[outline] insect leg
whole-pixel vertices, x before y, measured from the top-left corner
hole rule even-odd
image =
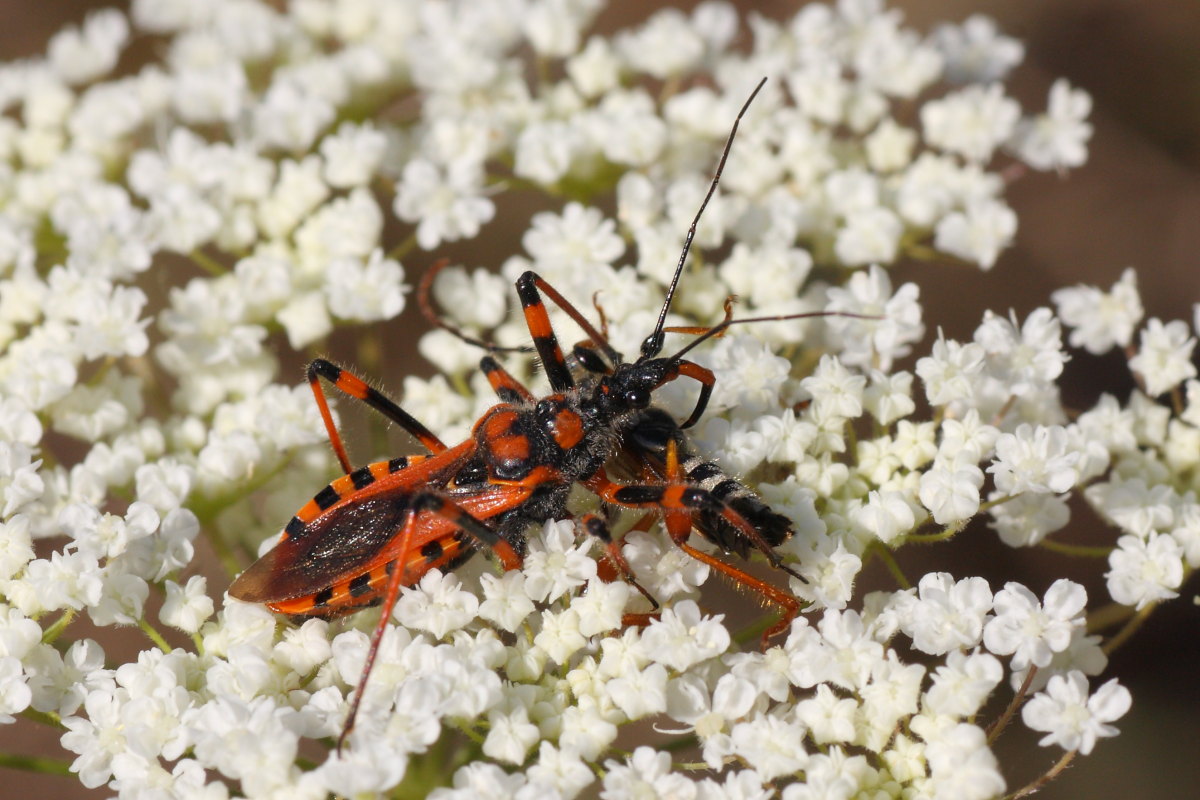
[[[510,544],[465,510],[443,495],[430,491],[420,491],[414,495],[400,533],[400,542],[397,552],[401,554],[396,566],[391,572],[383,594],[381,615],[372,635],[368,652],[343,730],[336,745],[340,753],[346,738],[353,728],[364,691],[401,588],[410,584],[404,556],[411,551],[413,536],[424,514],[431,514],[451,522],[498,556],[506,570],[520,568],[522,560]]]
[[[585,533],[598,539],[603,543],[605,550],[605,557],[619,575],[623,577],[625,581],[633,586],[651,605],[655,609],[659,609],[659,603],[636,579],[635,574],[621,551],[619,542],[613,540],[607,523],[597,515],[588,513],[581,518],[581,526]]]
[[[553,391],[560,392],[572,388],[574,384],[559,344],[551,326],[547,312],[541,296],[543,294],[578,324],[596,347],[614,364],[622,362],[620,356],[612,347],[604,336],[568,301],[548,283],[534,272],[528,270],[516,281],[516,286],[528,327],[533,338],[535,347],[549,378]]]
[[[535,398],[529,391],[497,362],[491,355],[481,358],[480,367],[492,388],[502,402],[509,403],[532,402]]]
[[[349,396],[362,401],[396,423],[420,441],[430,452],[437,453],[446,450],[447,446],[432,432],[385,395],[371,387],[360,378],[324,359],[318,358],[309,363],[307,370],[307,378],[314,395],[333,447],[344,472],[349,474],[353,468],[329,408],[328,402],[319,379],[324,378],[336,388]]]
[[[623,507],[657,509],[663,516],[668,533],[675,544],[689,556],[709,566],[736,584],[754,592],[782,609],[782,618],[764,634],[764,642],[787,628],[800,611],[799,601],[791,595],[714,556],[699,550],[688,544],[694,517],[703,510],[717,511],[767,554],[772,564],[797,577],[795,572],[780,562],[778,555],[747,520],[708,491],[682,482],[678,462],[674,455],[674,442],[668,448],[667,484],[618,484],[611,481],[602,471],[584,483],[604,500]]]

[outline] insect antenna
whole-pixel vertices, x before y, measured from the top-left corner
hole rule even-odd
[[[743,105],[734,121],[710,186],[685,237],[685,241],[654,330],[642,343],[640,360],[647,360],[656,356],[661,352],[664,344],[663,330],[669,309],[688,256],[701,217],[717,188],[741,120],[768,79],[763,77]]]
[[[729,328],[735,325],[765,322],[794,320],[808,318],[835,316],[855,319],[878,320],[878,316],[838,311],[813,311],[784,315],[777,315],[742,318],[735,319],[727,318],[704,331],[669,358],[674,362],[680,361],[684,355],[708,339],[719,337]]]
[[[492,353],[534,353],[534,348],[526,345],[516,346],[502,346],[473,337],[449,322],[434,308],[432,297],[432,287],[437,275],[450,264],[449,258],[442,258],[435,262],[423,275],[417,287],[417,300],[419,309],[423,317],[433,326],[446,331],[462,341]]]

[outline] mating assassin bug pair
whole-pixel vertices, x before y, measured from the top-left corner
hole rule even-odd
[[[428,570],[456,568],[477,549],[491,549],[506,570],[520,567],[530,525],[568,516],[567,497],[577,482],[596,494],[607,508],[637,509],[662,516],[669,536],[684,552],[781,609],[782,617],[763,638],[785,631],[801,608],[795,597],[688,543],[692,529],[724,550],[746,556],[753,547],[765,554],[771,564],[795,576],[774,550],[793,534],[791,521],[767,507],[752,491],[692,451],[683,431],[699,421],[715,384],[713,372],[683,357],[693,348],[736,324],[798,318],[809,314],[732,320],[728,304],[725,321],[709,328],[668,328],[664,324],[700,218],[716,189],[740,121],[761,87],[761,82],[737,115],[707,194],[691,226],[654,330],[643,340],[637,360],[628,363],[575,307],[532,271],[515,283],[534,346],[549,379],[551,394],[538,399],[487,354],[480,364],[500,401],[477,421],[468,440],[451,447],[392,401],[355,376],[320,358],[308,366],[308,377],[343,474],[319,492],[286,524],[279,544],[247,569],[230,587],[230,595],[292,616],[333,618],[379,603],[383,608],[339,745],[352,727],[362,694],[400,588],[415,584]],[[430,454],[380,461],[355,469],[349,460],[320,382],[322,378],[378,411],[417,438]],[[683,376],[701,385],[695,408],[683,424],[652,405],[654,391]],[[586,515],[580,527],[603,541],[609,567],[642,591],[601,516]],[[575,347],[570,367],[548,319],[545,297],[578,324],[588,339]],[[667,332],[691,333],[697,337],[671,356],[661,356]],[[422,283],[422,304],[427,310],[432,271]],[[624,484],[613,481],[608,473],[619,469],[633,478]],[[434,321],[467,341],[481,345],[436,317]]]

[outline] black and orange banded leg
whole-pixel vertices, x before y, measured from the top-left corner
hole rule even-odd
[[[422,516],[430,514],[450,522],[473,538],[478,544],[488,548],[498,556],[505,570],[519,569],[523,561],[510,544],[465,510],[446,497],[434,492],[422,491],[413,496],[409,510],[399,536],[400,542],[397,552],[403,555],[411,552],[414,533],[422,521]],[[383,595],[381,615],[372,635],[368,652],[343,730],[336,746],[340,752],[347,736],[353,728],[364,691],[401,588],[410,585],[408,563],[402,560],[390,573]]]
[[[531,402],[535,400],[533,394],[500,365],[491,355],[481,358],[480,368],[494,391],[502,402],[512,404],[524,402]]]
[[[348,475],[354,470],[332,416],[325,393],[320,384],[320,378],[327,380],[336,388],[351,397],[362,401],[400,426],[416,438],[432,453],[443,452],[448,448],[436,435],[385,395],[371,387],[362,379],[324,359],[319,358],[312,361],[307,367],[307,378],[314,395],[333,447],[344,472]]]
[[[661,604],[636,580],[636,576],[621,550],[619,542],[613,539],[607,523],[597,515],[589,513],[580,518],[580,526],[586,534],[601,541],[604,547],[606,562],[612,567],[611,578],[620,577],[635,588],[651,605],[653,609],[658,609]],[[609,580],[609,576],[601,575],[602,579]]]
[[[532,271],[526,271],[516,282],[517,291],[534,345],[554,391],[561,392],[572,388],[574,384],[558,341],[555,335],[541,296],[543,294],[580,326],[596,347],[600,349],[612,364],[620,363],[620,357],[604,337],[587,319],[584,315],[543,279]]]
[[[688,543],[695,515],[706,509],[716,511],[767,553],[772,564],[798,578],[795,572],[780,562],[779,557],[747,520],[708,491],[682,482],[682,475],[673,447],[669,446],[668,454],[667,484],[617,484],[608,479],[602,471],[584,484],[606,501],[622,507],[658,510],[663,516],[668,533],[674,543],[689,556],[707,565],[732,582],[756,593],[782,610],[781,619],[764,633],[764,642],[787,629],[800,611],[800,603],[795,597],[714,556],[697,549]]]

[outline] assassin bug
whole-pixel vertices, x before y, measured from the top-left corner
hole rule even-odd
[[[637,360],[628,363],[574,306],[534,272],[524,273],[515,284],[535,350],[547,374],[552,393],[538,399],[487,354],[480,365],[500,401],[476,421],[469,439],[451,448],[391,400],[354,375],[320,358],[308,366],[308,379],[344,475],[317,493],[286,525],[279,544],[247,569],[230,587],[230,596],[294,616],[336,617],[377,603],[383,606],[339,745],[350,731],[392,609],[403,586],[411,586],[431,569],[452,569],[482,547],[494,552],[506,570],[520,567],[529,525],[567,516],[567,498],[576,482],[590,489],[608,507],[637,509],[661,515],[671,538],[683,551],[782,609],[781,619],[766,632],[764,639],[785,630],[801,609],[795,597],[687,543],[693,529],[725,550],[745,555],[752,547],[764,553],[772,565],[794,575],[773,549],[792,535],[791,521],[770,509],[747,488],[692,452],[683,433],[702,416],[716,381],[711,371],[683,357],[694,347],[735,324],[798,318],[815,314],[733,319],[728,305],[725,320],[711,328],[669,328],[664,324],[701,216],[714,193],[742,117],[761,88],[761,81],[737,115],[707,194],[687,234],[677,267],[652,333],[643,340]],[[320,380],[379,411],[417,438],[430,454],[375,462],[355,470],[348,458]],[[697,381],[701,387],[693,412],[682,424],[650,404],[655,390],[683,376]],[[569,366],[550,323],[543,296],[563,311],[587,334],[587,342],[574,348],[575,370]],[[606,542],[606,555],[620,574],[637,584],[602,518],[588,514],[581,527]],[[667,332],[695,333],[697,338],[672,355],[661,357]],[[428,312],[435,322],[469,342],[486,346]],[[625,484],[610,479],[608,470],[622,467],[633,478]],[[420,290],[426,298],[432,281],[432,270]]]

